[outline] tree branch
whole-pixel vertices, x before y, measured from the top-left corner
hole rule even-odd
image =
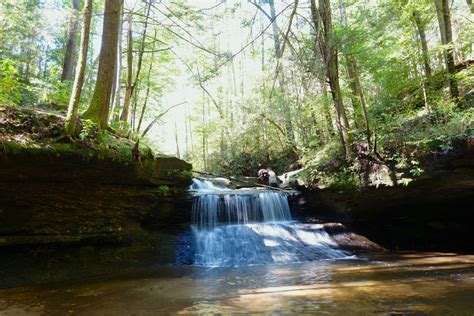
[[[152,122],[146,127],[141,136],[142,139],[149,131],[156,122],[165,115],[172,109],[187,102],[188,101],[184,101],[169,107],[154,118]]]

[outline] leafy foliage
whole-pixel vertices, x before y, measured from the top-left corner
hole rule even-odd
[[[341,89],[341,106],[348,118],[348,130],[354,155],[346,158],[341,143],[333,93],[328,83],[326,67],[309,7],[301,4],[295,8],[276,2],[277,19],[271,17],[270,1],[223,2],[213,7],[203,7],[191,1],[154,2],[125,0],[123,21],[132,20],[132,75],[136,84],[131,100],[129,120],[120,121],[127,81],[127,21],[123,24],[121,44],[121,67],[117,74],[109,122],[115,133],[101,131],[89,121],[82,120],[78,142],[102,152],[131,160],[131,139],[161,151],[164,142],[172,145],[176,155],[191,161],[196,168],[227,174],[254,176],[258,168],[271,167],[279,173],[302,166],[308,183],[326,187],[347,188],[366,184],[362,174],[369,167],[381,175],[370,180],[375,185],[390,183],[390,171],[404,184],[424,172],[424,162],[430,154],[449,150],[454,139],[471,135],[474,122],[474,75],[472,44],[473,25],[466,16],[467,8],[465,0],[454,0],[450,7],[454,42],[442,46],[435,7],[432,0],[331,1],[332,30],[328,37],[329,42],[337,47],[337,72]],[[14,106],[39,107],[50,112],[64,114],[70,97],[72,83],[60,81],[71,10],[69,1],[23,1],[5,0],[0,3],[0,103]],[[95,2],[85,82],[82,95],[80,113],[89,106],[98,70],[97,59],[104,1]],[[449,96],[443,55],[447,46],[455,51],[456,73],[453,77],[459,85],[461,98],[456,101]],[[175,101],[187,104],[174,113],[172,119],[162,115]],[[361,105],[362,98],[366,104],[368,129]],[[358,92],[351,69],[355,66],[359,87]],[[47,17],[57,13],[58,17],[53,24]],[[422,30],[427,40],[425,47],[421,44]],[[143,137],[143,130],[159,127]],[[12,125],[30,124],[29,118]],[[429,64],[432,73],[429,77],[425,64]],[[27,139],[23,143],[34,144],[37,140]],[[378,147],[369,148],[368,139]],[[147,7],[151,15],[146,18]]]

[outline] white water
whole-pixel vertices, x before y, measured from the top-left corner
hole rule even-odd
[[[346,257],[347,253],[337,248],[337,245],[321,225],[303,224],[292,220],[289,206],[287,193],[256,189],[248,190],[232,190],[227,188],[217,187],[211,182],[207,180],[194,179],[191,188],[195,194],[193,206],[193,222],[192,229],[195,242],[195,264],[205,266],[218,267],[273,263],[284,263],[308,261],[322,259],[333,259]]]

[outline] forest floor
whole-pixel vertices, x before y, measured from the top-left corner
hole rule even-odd
[[[82,130],[76,139],[71,139],[63,136],[64,123],[65,117],[52,111],[36,108],[14,107],[0,104],[0,154],[6,155],[13,154],[28,154],[41,152],[50,154],[71,153],[79,154],[86,159],[95,158],[108,158],[115,161],[128,162],[139,157],[146,158],[155,156],[150,148],[136,143],[112,130],[100,133],[94,126],[83,126]]]
[[[437,73],[427,87],[437,97],[427,100],[423,100],[421,87],[409,87],[390,107],[391,111],[372,114],[371,125],[374,132],[372,138],[372,149],[368,147],[363,135],[355,135],[353,159],[345,160],[338,139],[314,150],[310,150],[299,160],[304,169],[300,176],[306,186],[323,188],[350,189],[366,186],[391,186],[400,184],[405,185],[429,171],[441,158],[458,154],[462,151],[474,147],[474,111],[474,61],[470,61],[458,74],[461,96],[458,105],[445,96],[443,73]]]

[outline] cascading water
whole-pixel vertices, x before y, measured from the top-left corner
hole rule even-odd
[[[193,205],[193,221],[192,230],[195,241],[195,253],[194,264],[213,267],[232,266],[272,263],[285,263],[307,261],[322,259],[332,259],[348,257],[347,253],[337,248],[337,244],[330,237],[320,224],[303,224],[292,220],[289,206],[287,193],[256,189],[234,190],[217,186],[208,180],[194,179],[191,188],[195,195]]]

